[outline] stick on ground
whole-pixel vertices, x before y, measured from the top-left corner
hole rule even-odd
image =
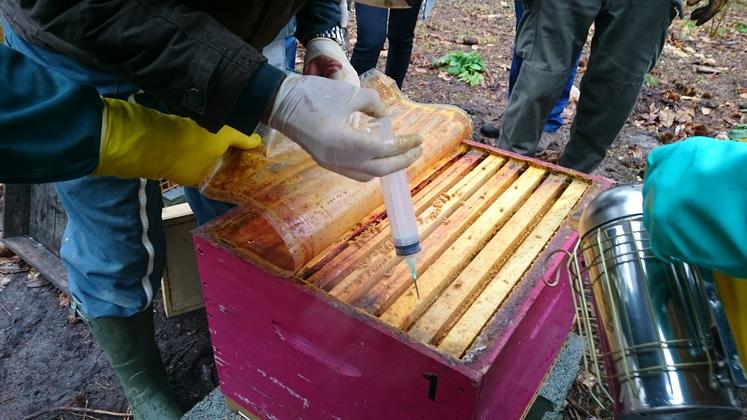
[[[114,412],[102,410],[87,408],[64,406],[48,409],[42,410],[32,414],[24,418],[24,420],[31,420],[36,418],[44,414],[47,414],[55,412],[66,411],[72,413],[77,413],[96,414],[109,416],[116,417],[127,418],[131,417],[131,413],[126,413]]]

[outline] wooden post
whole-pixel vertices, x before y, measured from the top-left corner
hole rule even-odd
[[[2,224],[2,237],[7,238],[28,234],[29,228],[30,199],[31,193],[31,185],[23,185],[5,184],[4,202]]]

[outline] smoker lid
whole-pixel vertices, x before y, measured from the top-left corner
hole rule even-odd
[[[606,223],[619,219],[631,216],[642,214],[643,208],[642,184],[635,184],[633,185],[622,185],[614,187],[601,193],[593,200],[589,204],[584,210],[579,223],[579,233],[582,237],[590,231]]]

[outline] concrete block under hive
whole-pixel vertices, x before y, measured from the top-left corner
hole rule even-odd
[[[409,271],[392,251],[386,219],[379,200],[322,250],[299,266],[291,251],[282,268],[270,260],[276,251],[259,253],[272,248],[256,242],[272,236],[256,231],[259,210],[237,210],[197,231],[195,239],[209,322],[222,391],[238,408],[263,418],[430,419],[511,419],[523,416],[570,330],[574,314],[568,284],[552,288],[542,282],[544,264],[550,273],[560,261],[559,255],[544,261],[554,249],[571,249],[577,237],[565,221],[580,203],[590,199],[601,186],[593,179],[465,141],[447,153],[428,155],[432,162],[411,177],[423,250],[418,261],[420,298],[416,297]],[[395,114],[395,124],[418,112],[402,105]]]

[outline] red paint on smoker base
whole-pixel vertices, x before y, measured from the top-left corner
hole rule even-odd
[[[489,328],[495,337],[485,342],[485,349],[469,362],[455,359],[419,342],[348,305],[340,303],[319,290],[294,279],[279,278],[233,255],[226,249],[206,239],[201,230],[195,239],[206,307],[221,389],[224,394],[248,410],[266,419],[519,419],[532,400],[570,330],[574,314],[567,279],[552,289],[541,282],[539,267],[533,267],[492,320]],[[547,249],[570,248],[576,237],[565,227],[549,245]]]

